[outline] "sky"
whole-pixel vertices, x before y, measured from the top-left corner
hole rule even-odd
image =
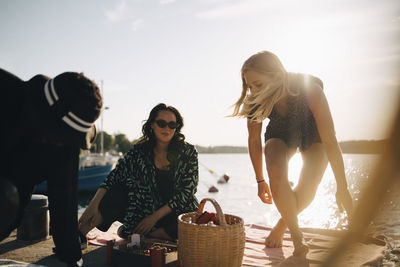
[[[104,104],[108,109],[103,112],[103,130],[111,134],[124,133],[131,140],[140,137],[142,124],[155,104],[164,103],[174,106],[181,112],[185,122],[183,132],[190,143],[205,146],[228,145],[243,146],[247,144],[246,120],[226,117],[234,111],[231,106],[239,98],[241,90],[240,69],[244,61],[254,53],[265,50],[275,53],[288,71],[308,73],[324,80],[324,89],[334,121],[338,141],[369,139],[382,139],[388,135],[388,126],[393,116],[394,108],[399,104],[400,66],[400,2],[396,0],[301,0],[115,0],[62,1],[58,0],[1,0],[0,5],[0,66],[26,81],[38,73],[53,77],[65,71],[82,72],[103,88]],[[101,130],[101,119],[95,123]]]

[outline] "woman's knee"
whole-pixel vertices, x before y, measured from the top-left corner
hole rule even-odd
[[[310,149],[305,152],[302,152],[303,166],[301,171],[299,180],[298,184],[294,190],[297,200],[298,200],[299,210],[300,211],[302,210],[310,204],[314,198],[319,185],[325,172],[328,162],[326,154],[321,144],[314,144]]]
[[[268,163],[267,164],[267,171],[269,179],[270,180],[274,181],[275,180],[281,180],[285,177],[286,177],[288,172],[287,167],[287,163],[282,160],[281,161],[275,160]]]
[[[287,175],[288,161],[290,157],[289,154],[289,149],[285,143],[282,140],[273,138],[275,139],[270,139],[266,142],[265,147],[265,155],[267,172],[270,179],[281,179],[281,177]]]
[[[307,150],[302,152],[302,159],[304,164],[308,163],[316,167],[321,169],[325,169],[328,163],[328,160],[325,149],[321,143],[315,143]]]

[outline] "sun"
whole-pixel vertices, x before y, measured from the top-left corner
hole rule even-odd
[[[282,45],[278,54],[283,64],[288,71],[315,74],[321,74],[330,67],[328,66],[334,64],[339,60],[337,56],[338,47],[338,43],[331,34],[319,27],[308,25],[298,25],[292,27],[286,32],[282,34]]]

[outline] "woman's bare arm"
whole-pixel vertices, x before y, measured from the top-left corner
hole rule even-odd
[[[348,191],[343,159],[341,151],[336,138],[333,121],[327,100],[321,88],[318,84],[313,84],[307,93],[307,100],[310,108],[314,116],[320,137],[327,154],[328,159],[333,171],[337,185],[336,199],[340,210],[344,208],[349,216],[351,215],[353,207],[351,197]]]
[[[248,134],[248,147],[251,160],[257,181],[258,181],[258,195],[261,200],[265,203],[272,204],[272,197],[269,188],[268,184],[264,181],[263,169],[262,148],[261,137],[262,123],[252,122],[249,118],[247,122]]]

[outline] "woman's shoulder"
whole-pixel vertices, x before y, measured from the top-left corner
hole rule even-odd
[[[187,154],[191,154],[196,153],[197,155],[197,151],[195,147],[195,146],[185,141],[182,141],[182,153]]]
[[[292,83],[295,79],[297,86],[297,94],[296,98],[302,101],[300,103],[306,103],[313,111],[315,107],[318,107],[325,97],[323,90],[323,84],[322,80],[315,76],[308,74],[302,74],[296,73],[294,78],[292,78]]]
[[[299,73],[289,73],[289,84],[291,89],[298,90],[300,94],[304,93],[308,93],[310,90],[314,90],[318,87],[322,91],[324,86],[321,79],[315,76],[309,74]]]
[[[149,144],[148,146],[147,142],[142,142],[138,143],[135,143],[129,150],[126,154],[125,156],[130,157],[132,157],[139,154],[144,154],[149,152],[150,151]]]
[[[195,146],[188,142],[184,141],[183,140],[183,145],[186,149],[195,150],[196,150]]]

